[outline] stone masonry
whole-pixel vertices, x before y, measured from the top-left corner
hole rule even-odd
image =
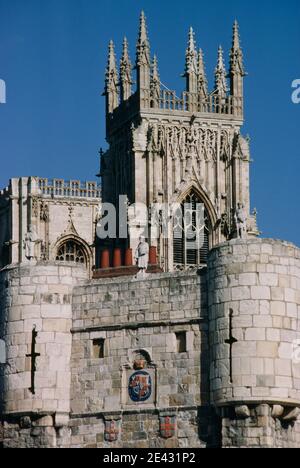
[[[163,447],[300,447],[299,407],[299,362],[293,348],[299,336],[299,308],[300,251],[292,245],[278,241],[257,239],[245,241],[231,241],[212,250],[207,268],[195,273],[158,274],[141,281],[130,277],[118,279],[87,280],[84,268],[55,264],[6,268],[1,275],[1,337],[6,340],[8,359],[1,372],[1,388],[3,443],[4,447]],[[152,396],[147,402],[134,403],[128,396],[128,382],[141,358],[152,379]],[[30,358],[25,356],[31,352],[31,330],[34,325],[37,331],[37,344],[36,395],[30,394]],[[162,425],[166,418],[173,423],[171,435],[165,439]],[[103,339],[103,355],[94,355],[94,344]],[[178,349],[178,333],[186,336],[185,349]],[[226,342],[231,334],[236,341],[231,345]]]
[[[107,151],[101,151],[101,187],[94,182],[65,181],[26,177],[11,180],[9,187],[0,193],[0,444],[5,448],[123,448],[300,447],[300,249],[286,242],[259,238],[255,212],[250,210],[250,144],[241,132],[243,123],[245,71],[237,21],[234,25],[229,71],[224,67],[223,48],[219,48],[213,90],[208,89],[202,50],[197,49],[193,29],[189,31],[185,62],[186,87],[181,95],[166,89],[160,81],[157,58],[152,60],[145,15],[141,13],[136,53],[136,91],[132,90],[132,67],[126,38],[119,71],[113,45],[110,41],[105,83]],[[138,240],[137,231],[145,237],[152,253],[151,270],[161,272],[135,279],[130,255],[134,253]],[[112,203],[117,214],[127,208],[115,236],[105,239],[96,236],[97,226],[104,222],[106,201]],[[137,216],[141,202],[150,217]],[[173,206],[182,208],[187,217],[177,217]],[[191,232],[198,235],[192,246],[189,241]],[[117,278],[117,271],[128,275]],[[119,196],[123,196],[123,206],[119,205]],[[103,279],[105,273],[116,277]],[[203,215],[199,221],[199,206]]]

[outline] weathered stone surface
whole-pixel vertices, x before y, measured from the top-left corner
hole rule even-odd
[[[237,418],[240,419],[246,419],[250,417],[250,411],[248,407],[249,406],[244,405],[242,406],[236,406],[235,409],[235,413]]]

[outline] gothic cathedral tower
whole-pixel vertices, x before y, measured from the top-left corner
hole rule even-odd
[[[240,134],[243,123],[243,83],[245,72],[237,22],[234,23],[229,75],[225,68],[222,47],[218,51],[214,88],[211,92],[208,88],[202,49],[197,50],[193,29],[189,31],[185,65],[186,89],[179,98],[174,91],[170,91],[161,84],[156,55],[151,61],[150,46],[144,13],[141,12],[135,67],[137,76],[137,90],[133,92],[132,68],[126,37],[124,41],[121,62],[118,71],[113,42],[109,43],[109,54],[105,85],[106,109],[106,136],[109,148],[102,158],[101,167],[103,201],[113,203],[117,208],[119,195],[126,195],[130,204],[146,204],[149,214],[147,237],[150,244],[157,247],[160,266],[166,271],[191,269],[206,264],[208,250],[217,244],[238,236],[236,219],[237,207],[242,207],[245,214],[247,236],[257,236],[256,215],[250,213],[249,180],[249,166],[250,162],[249,141]],[[167,215],[167,235],[162,234],[163,228],[153,229],[153,204],[160,207],[187,206],[191,208],[190,226],[187,226],[186,215],[176,224],[173,213]],[[187,229],[200,231],[201,244],[188,248]],[[135,248],[136,240],[131,235],[132,224],[139,225],[140,221],[131,221],[128,240],[122,244],[121,240],[116,241],[118,246]],[[204,206],[204,221],[199,227],[193,211],[198,202]],[[176,229],[183,232],[182,236],[174,235]],[[226,84],[229,77],[230,87]]]

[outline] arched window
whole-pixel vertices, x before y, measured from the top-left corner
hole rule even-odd
[[[57,261],[77,263],[78,264],[87,264],[87,261],[83,246],[79,243],[74,240],[68,240],[59,247],[57,252],[56,259]]]
[[[180,269],[204,265],[207,263],[207,259],[210,241],[209,236],[211,231],[211,227],[208,213],[201,199],[192,191],[176,210],[174,218],[173,241],[173,260],[175,269]]]

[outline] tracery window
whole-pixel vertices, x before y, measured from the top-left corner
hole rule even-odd
[[[173,260],[175,269],[179,269],[190,268],[207,264],[207,258],[209,250],[209,240],[211,228],[208,213],[201,199],[192,191],[181,204],[176,211],[174,218],[173,241]]]
[[[77,242],[73,240],[69,240],[60,246],[57,252],[56,260],[58,261],[67,262],[71,262],[81,264],[86,264],[86,256],[84,252],[83,247]]]

